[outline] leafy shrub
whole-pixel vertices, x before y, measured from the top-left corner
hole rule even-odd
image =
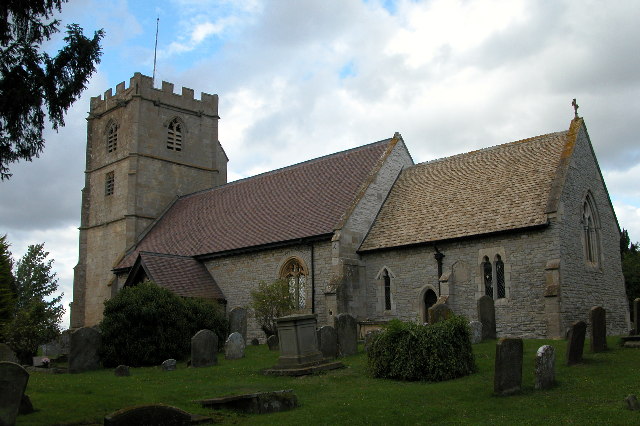
[[[105,302],[104,318],[100,325],[103,340],[102,355],[104,366],[111,367],[123,364],[134,366],[156,365],[169,358],[183,359],[190,352],[190,339],[199,329],[208,328],[215,332],[223,343],[228,329],[228,324],[223,311],[213,303],[197,299],[184,299],[167,290],[151,282],[145,282],[136,286],[124,288],[113,298]]]
[[[449,319],[435,324],[425,326],[393,319],[382,332],[373,338],[367,352],[368,358],[368,366],[370,373],[373,377],[413,381],[419,380],[432,381],[443,381],[471,374],[476,369],[470,341],[470,332],[466,320],[462,317],[454,316]]]
[[[288,315],[294,312],[294,300],[289,288],[289,282],[283,278],[270,283],[260,282],[257,289],[251,291],[251,295],[252,301],[251,306],[254,311],[256,319],[267,336],[268,337],[277,333],[277,318]]]

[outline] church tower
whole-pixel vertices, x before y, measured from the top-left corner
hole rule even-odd
[[[154,88],[152,78],[135,72],[127,89],[124,82],[117,85],[115,95],[110,88],[104,95],[92,98],[88,117],[85,186],[82,192],[79,261],[74,271],[74,294],[71,309],[71,328],[96,325],[102,318],[104,303],[115,292],[113,268],[144,231],[177,196],[220,185],[226,183],[227,157],[218,140],[218,96],[201,93],[200,100],[194,99],[194,90],[183,87],[181,95],[173,93],[174,85],[163,81],[161,90]]]

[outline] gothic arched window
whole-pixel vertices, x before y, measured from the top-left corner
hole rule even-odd
[[[584,251],[585,259],[588,263],[595,265],[599,264],[599,226],[594,203],[590,193],[586,198],[583,204],[582,218]]]
[[[118,127],[115,122],[111,122],[108,126],[107,131],[107,142],[106,146],[107,148],[107,152],[113,152],[117,149],[118,139]]]
[[[485,295],[489,296],[489,297],[493,298],[493,280],[492,265],[487,256],[485,256],[482,263],[483,274],[483,278],[485,289]]]
[[[506,297],[505,282],[504,262],[502,260],[500,255],[496,255],[495,267],[496,273],[497,299]]]
[[[384,287],[384,296],[385,310],[391,310],[391,279],[387,270],[385,269],[383,273]]]
[[[170,122],[168,126],[167,139],[167,149],[171,150],[180,151],[182,150],[183,135],[182,132],[182,125],[180,121],[176,118]]]
[[[306,283],[308,274],[305,267],[303,266],[302,262],[295,258],[292,258],[286,262],[281,271],[281,277],[287,280],[289,284],[289,291],[293,299],[295,308],[300,309],[304,309],[306,306]]]

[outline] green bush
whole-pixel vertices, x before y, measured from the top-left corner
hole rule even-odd
[[[393,319],[381,333],[374,337],[367,351],[369,372],[373,377],[412,381],[421,380],[438,382],[472,374],[476,369],[470,339],[470,332],[466,320],[462,317],[455,316],[444,321],[431,325],[425,326]]]
[[[199,330],[205,328],[210,329],[218,335],[219,341],[224,341],[228,328],[228,323],[222,310],[213,303],[197,299],[184,299],[151,282],[146,282],[135,286],[122,289],[115,297],[105,302],[104,318],[100,325],[102,336],[102,359],[105,367],[111,367],[123,364],[135,367],[142,366],[157,365],[168,358],[183,359],[190,351],[190,339]]]

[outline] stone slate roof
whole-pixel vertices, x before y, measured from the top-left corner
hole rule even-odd
[[[132,266],[140,251],[188,256],[213,254],[305,238],[332,234],[344,215],[356,200],[371,174],[376,173],[397,138],[384,140],[237,181],[218,187],[180,197],[157,221],[137,245],[115,269],[120,270]]]
[[[518,229],[547,224],[547,206],[558,184],[553,182],[560,173],[563,152],[568,141],[574,136],[566,131],[545,135],[419,164],[403,170],[360,248],[360,252],[461,238]]]
[[[145,252],[141,252],[130,276],[130,277],[139,276],[139,274],[135,273],[136,266],[143,268],[147,278],[153,281],[158,285],[167,289],[180,296],[187,297],[196,297],[210,299],[223,300],[225,298],[223,293],[204,265],[191,257],[186,257]],[[127,281],[124,285],[131,284]]]

